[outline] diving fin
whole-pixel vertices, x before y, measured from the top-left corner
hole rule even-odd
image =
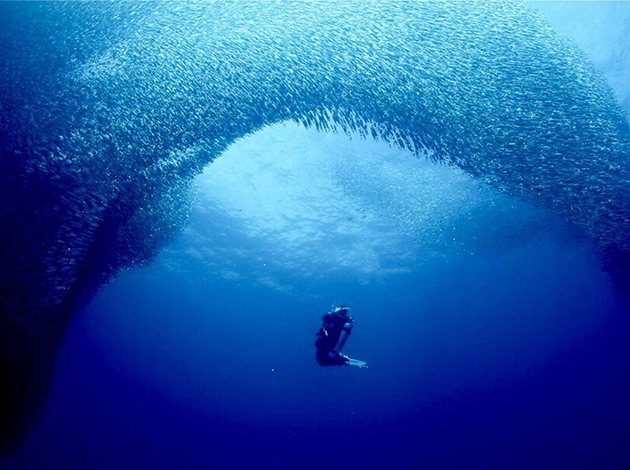
[[[361,368],[368,368],[368,366],[366,362],[348,357],[346,355],[347,360],[346,364],[350,366]]]

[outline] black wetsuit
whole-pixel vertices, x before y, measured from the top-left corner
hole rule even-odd
[[[352,319],[345,315],[335,312],[325,314],[322,318],[323,325],[317,334],[317,338],[315,345],[317,348],[316,359],[319,365],[323,366],[336,365],[343,365],[349,361],[346,357],[333,351],[339,340],[342,331],[346,323],[352,324]],[[348,335],[351,329],[347,329]]]

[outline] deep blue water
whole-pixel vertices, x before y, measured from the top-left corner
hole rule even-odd
[[[59,357],[50,402],[36,431],[9,468],[245,468],[259,464],[315,468],[325,461],[352,466],[390,465],[394,468],[532,468],[622,468],[627,459],[629,369],[628,317],[588,243],[552,215],[484,189],[465,176],[421,162],[383,145],[330,135],[323,137],[288,124],[249,138],[214,163],[199,181],[198,206],[185,233],[149,266],[122,274],[84,309],[73,324]],[[314,334],[324,311],[344,301],[353,309],[356,325],[346,348],[349,355],[369,361],[370,369],[321,368],[314,362]],[[446,219],[441,227],[418,226],[426,209],[416,209],[413,228],[406,226],[404,202],[414,197],[407,181],[422,178],[423,200]],[[383,188],[362,194],[353,184],[369,177],[398,184],[399,207],[379,210]],[[354,181],[343,175],[341,187],[319,181],[352,164]],[[282,171],[296,161],[316,165],[305,175]],[[321,224],[339,224],[339,233],[316,236]],[[453,192],[448,202],[437,197],[446,187]],[[368,220],[348,220],[357,209]],[[357,160],[371,149],[371,161]],[[269,173],[257,182],[265,166]]]
[[[553,211],[516,198],[462,172],[351,132],[322,132],[290,122],[280,122],[238,140],[194,179],[195,204],[185,228],[148,265],[123,271],[81,308],[71,323],[56,360],[52,388],[41,417],[23,445],[0,464],[6,470],[146,468],[219,469],[264,467],[297,468],[623,469],[630,465],[630,316],[602,263],[592,238]],[[557,30],[572,37],[604,75],[625,113],[630,109],[629,67],[630,4],[599,2],[537,4]],[[351,306],[356,325],[344,351],[369,363],[369,369],[317,366],[313,342],[323,313],[342,302]]]

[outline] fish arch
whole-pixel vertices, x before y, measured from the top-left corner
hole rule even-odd
[[[3,258],[0,379],[2,403],[2,442],[26,430],[49,380],[53,355],[71,313],[121,269],[147,262],[186,223],[189,185],[195,175],[236,140],[271,124],[291,120],[324,130],[332,126],[384,139],[417,155],[458,168],[500,190],[551,210],[583,229],[604,252],[630,253],[630,133],[627,119],[605,82],[577,47],[559,35],[536,13],[519,2],[374,2],[236,2],[72,5],[41,5],[50,21],[50,38],[60,39],[53,26],[64,23],[79,46],[66,52],[55,40],[37,47],[38,59],[22,65],[25,50],[7,35],[20,33],[7,27],[6,83],[1,92],[3,156],[1,166],[2,219],[10,229],[0,253]],[[45,73],[41,64],[60,63]],[[88,27],[87,20],[108,18]]]

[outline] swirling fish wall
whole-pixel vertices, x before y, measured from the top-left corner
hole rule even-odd
[[[138,3],[3,4],[2,59],[0,141],[1,246],[0,353],[1,441],[5,443],[29,430],[50,378],[52,359],[71,313],[118,271],[150,260],[186,223],[191,179],[235,140],[271,124],[291,120],[326,130],[333,126],[384,139],[421,157],[455,166],[505,192],[556,212],[590,235],[601,252],[625,257],[630,250],[630,133],[627,119],[606,83],[576,46],[554,32],[540,16],[520,3],[472,1],[462,2],[375,1],[345,2],[268,1],[264,2]]]

